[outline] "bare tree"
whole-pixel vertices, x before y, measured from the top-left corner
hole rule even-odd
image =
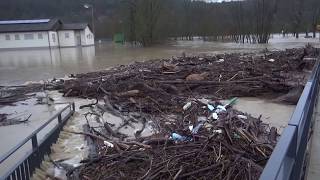
[[[192,1],[190,0],[183,0],[184,19],[183,20],[184,34],[184,38],[185,36],[187,40],[192,40],[193,38],[192,27],[191,23],[192,25]]]
[[[256,26],[255,33],[255,37],[258,43],[267,43],[269,40],[272,28],[272,24],[277,13],[278,7],[278,0],[255,0],[254,10]]]
[[[125,18],[126,40],[134,44],[138,43],[144,46],[149,46],[153,44],[158,39],[156,31],[158,21],[162,7],[162,4],[165,2],[162,0],[125,0],[124,5],[125,3]]]
[[[138,0],[137,17],[137,25],[138,23],[137,31],[137,35],[139,42],[141,42],[143,46],[149,46],[153,44],[157,38],[156,29],[157,23],[160,16],[161,8],[162,8],[163,0]]]
[[[292,22],[293,30],[293,34],[294,34],[296,38],[299,38],[299,28],[302,20],[303,14],[303,10],[304,0],[294,0],[293,5],[293,18]]]
[[[318,0],[312,0],[314,1],[310,3],[312,3],[312,7],[314,7],[312,13],[312,21],[311,25],[312,25],[313,38],[316,38],[317,25],[319,21],[320,17],[320,1]]]
[[[131,43],[134,44],[136,44],[137,40],[136,33],[136,21],[137,5],[137,1],[135,0],[127,0],[122,2],[125,4],[125,11],[126,15],[125,24],[128,25],[124,28],[127,30],[126,35],[126,40]]]

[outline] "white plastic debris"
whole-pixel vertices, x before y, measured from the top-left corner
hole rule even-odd
[[[217,113],[212,113],[212,117],[214,120],[218,120],[218,118],[219,118]]]
[[[193,127],[193,125],[190,125],[189,128],[189,129],[192,133]]]
[[[151,70],[147,69],[139,69],[139,72],[151,72]]]
[[[243,115],[238,115],[237,117],[241,119],[247,119],[247,116]]]
[[[104,146],[105,144],[108,148],[109,147],[113,148],[115,146],[113,144],[107,141],[104,141]]]
[[[186,141],[188,138],[184,136],[182,136],[176,133],[172,133],[172,136],[171,134],[170,139],[174,140],[175,141]]]
[[[197,134],[200,129],[204,124],[204,122],[200,122],[197,126],[192,129],[192,134]]]
[[[271,62],[275,62],[275,59],[270,59],[267,61]]]
[[[215,109],[213,105],[209,104],[207,104],[208,109],[211,111],[213,111]]]
[[[220,63],[226,61],[224,59],[220,59],[217,61],[216,62]]]
[[[222,130],[213,130],[213,133],[217,133],[221,134],[222,132]]]
[[[218,114],[222,112],[225,112],[226,110],[225,106],[219,105],[218,105],[216,110],[214,111]]]
[[[205,58],[200,57],[199,60],[203,60]]]
[[[189,102],[183,106],[183,110],[186,110],[190,108],[192,104],[193,103]]]

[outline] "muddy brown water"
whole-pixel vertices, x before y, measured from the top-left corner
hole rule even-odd
[[[315,46],[319,46],[318,39],[307,39],[281,38],[277,36],[267,45],[257,45],[214,42],[206,42],[198,40],[192,41],[181,41],[171,42],[165,45],[157,46],[149,48],[141,48],[126,46],[116,45],[110,42],[103,42],[94,47],[74,48],[23,50],[0,50],[0,85],[15,85],[24,83],[28,81],[38,81],[48,79],[54,77],[63,77],[68,74],[95,71],[121,64],[127,64],[134,61],[138,61],[161,58],[170,58],[173,56],[181,56],[182,52],[188,55],[202,55],[229,52],[246,52],[259,51],[267,48],[273,50],[277,50],[289,48],[302,47],[309,43]],[[17,144],[25,137],[32,133],[32,131],[41,125],[45,119],[47,119],[57,111],[61,106],[56,106],[48,107],[45,105],[35,105],[34,100],[30,100],[25,104],[21,104],[11,107],[0,107],[0,113],[8,113],[33,114],[28,124],[22,124],[4,127],[0,127],[0,157],[12,147]],[[256,117],[262,114],[262,120],[281,129],[287,125],[295,106],[279,104],[260,98],[240,98],[235,108],[241,111],[249,113]],[[81,137],[75,138],[66,136],[56,148],[61,148],[52,156],[57,159],[76,154],[75,158],[71,158],[70,164],[77,164],[83,157],[86,153],[82,151],[79,147],[83,147],[84,141]],[[85,112],[78,112],[67,127],[80,132],[84,121],[82,114]],[[0,164],[0,175],[4,173],[4,164]],[[77,104],[88,103],[81,100],[75,100]],[[111,117],[106,117],[111,121],[116,120]],[[14,163],[14,159],[8,163],[10,164]],[[54,96],[59,99],[59,95],[55,94]],[[15,158],[19,158],[18,154]],[[22,156],[23,152],[19,154]]]

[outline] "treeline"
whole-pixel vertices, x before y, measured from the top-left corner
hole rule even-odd
[[[320,0],[254,0],[238,1],[219,3],[207,3],[203,1],[179,0],[125,0],[123,6],[126,13],[122,15],[125,23],[124,30],[127,40],[134,43],[141,43],[144,47],[168,38],[192,40],[195,37],[200,37],[206,40],[230,40],[245,43],[267,43],[271,33],[293,33],[298,37],[300,32],[313,32],[315,37],[316,26],[319,22]]]
[[[268,42],[271,33],[293,33],[298,37],[300,32],[316,32],[316,26],[319,22],[320,12],[320,0],[251,0],[216,3],[208,3],[202,0],[111,0],[93,0],[89,1],[69,0],[12,0],[8,1],[0,1],[0,19],[20,19],[33,18],[56,17],[60,18],[66,21],[86,21],[91,22],[90,12],[82,7],[85,2],[94,5],[95,11],[95,20],[96,34],[97,38],[111,38],[116,33],[124,33],[126,41],[147,46],[167,40],[168,38],[175,39],[182,39],[191,40],[195,37],[200,37],[206,40],[230,40],[238,42],[263,43]]]

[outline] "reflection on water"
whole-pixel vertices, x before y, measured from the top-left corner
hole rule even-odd
[[[188,41],[174,41],[148,48],[133,47],[113,44],[112,42],[103,42],[95,47],[69,48],[52,49],[20,50],[11,50],[7,51],[3,50],[0,51],[0,85],[21,84],[27,81],[37,81],[44,80],[55,77],[63,77],[68,74],[94,71],[103,69],[120,64],[127,64],[134,61],[138,61],[161,58],[170,58],[173,56],[181,56],[182,52],[188,55],[198,55],[219,53],[228,52],[237,52],[258,51],[267,48],[272,50],[298,47],[302,47],[309,43],[317,46],[319,39],[306,39],[302,38],[298,39],[292,38],[283,38],[278,36],[274,36],[267,45],[247,44],[239,44],[228,42],[209,42],[200,40]]]
[[[72,48],[50,49],[24,50],[20,50],[0,51],[0,84],[4,85],[11,84],[20,84],[27,81],[35,80],[33,81],[45,80],[54,77],[59,77],[63,76],[69,72],[80,72],[85,69],[92,70],[92,62],[95,56],[95,47],[86,47],[84,48]]]

